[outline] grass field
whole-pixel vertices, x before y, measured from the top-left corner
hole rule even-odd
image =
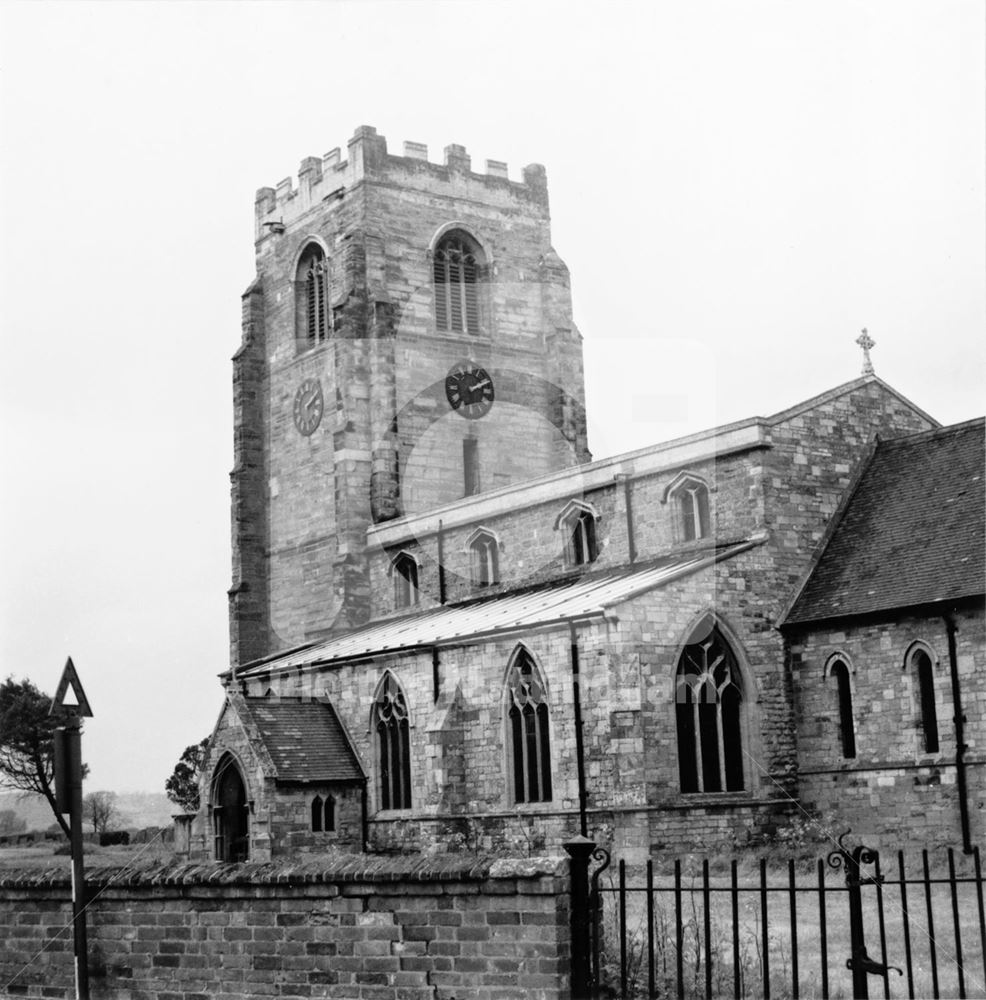
[[[85,851],[85,863],[87,868],[130,865],[136,863],[143,865],[151,862],[168,860],[175,856],[170,846],[150,843],[104,847],[87,844]],[[67,874],[71,869],[71,860],[67,855],[54,853],[57,844],[49,842],[36,846],[10,847],[0,848],[0,869],[41,869],[64,870]]]

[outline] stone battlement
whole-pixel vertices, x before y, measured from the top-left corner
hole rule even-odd
[[[473,173],[471,159],[464,146],[453,143],[445,147],[443,164],[428,161],[428,146],[405,140],[401,156],[388,153],[386,139],[371,126],[358,127],[348,143],[348,159],[342,159],[340,147],[334,148],[321,157],[307,157],[300,163],[297,180],[289,176],[273,187],[258,188],[255,204],[257,240],[272,232],[279,232],[320,203],[344,198],[347,192],[365,179],[399,181],[403,186],[433,189],[445,184],[457,195],[483,199],[494,195],[497,199],[520,200],[541,205],[547,211],[546,169],[538,163],[523,167],[521,181],[510,181],[506,162],[486,159],[486,173]]]

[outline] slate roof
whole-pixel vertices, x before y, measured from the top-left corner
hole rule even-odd
[[[258,698],[249,698],[245,701],[275,768],[275,780],[283,782],[351,782],[364,780],[364,775],[354,751],[333,707],[325,702],[270,696]]]
[[[605,617],[611,608],[638,595],[747,551],[760,541],[748,540],[720,547],[671,557],[642,569],[631,567],[584,579],[566,580],[459,605],[440,606],[397,618],[387,618],[236,671],[241,680],[288,671],[310,664],[320,665],[442,645],[460,646],[468,641],[571,621]]]
[[[788,625],[863,614],[986,594],[984,555],[986,544],[986,499],[984,489],[984,419],[979,419],[895,440],[879,442],[820,559],[786,619]]]

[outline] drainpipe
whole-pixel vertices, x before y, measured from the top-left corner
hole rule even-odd
[[[437,703],[440,695],[440,656],[438,647],[434,646],[432,650],[433,697],[433,701]]]
[[[363,852],[369,851],[368,834],[368,779],[364,776],[361,793],[361,825]]]
[[[971,854],[973,850],[971,841],[965,754],[967,747],[964,738],[964,727],[966,720],[962,706],[955,637],[957,629],[950,613],[944,616],[947,635],[954,717],[954,728],[956,745],[955,756],[956,775],[964,853]]]
[[[587,800],[583,738],[583,730],[580,693],[579,650],[575,621],[569,621],[573,693],[579,805],[580,823],[580,832],[583,837],[587,837],[587,818],[586,814]]]
[[[637,554],[635,535],[635,528],[630,479],[629,475],[620,475],[616,479],[622,479],[624,492],[626,527],[628,542],[628,557],[630,565],[636,562]]]
[[[439,519],[437,532],[438,564],[439,602],[442,606],[446,604],[446,582],[444,562],[444,543],[443,522]]]

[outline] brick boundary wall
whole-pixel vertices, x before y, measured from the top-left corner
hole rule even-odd
[[[568,1000],[570,951],[568,860],[556,857],[521,859],[455,855],[371,858],[363,855],[292,864],[168,864],[142,870],[103,868],[88,872],[90,985],[93,1000],[236,1000],[260,997],[321,997],[372,1000]],[[66,871],[0,870],[0,997],[74,997],[70,886]]]

